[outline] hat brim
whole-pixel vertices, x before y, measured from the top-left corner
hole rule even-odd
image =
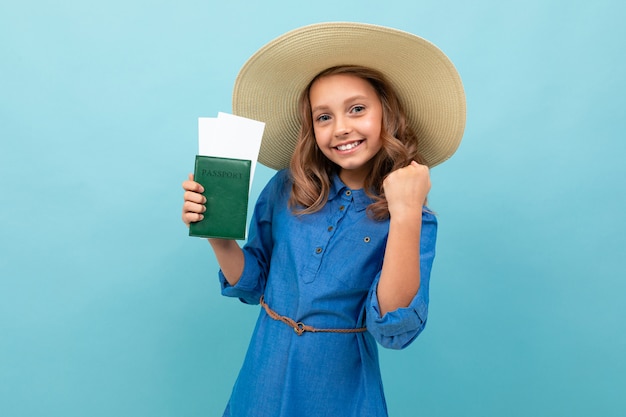
[[[461,78],[453,64],[441,50],[427,40],[407,32],[380,26],[358,23],[334,22],[310,25],[293,30],[271,41],[256,52],[242,67],[235,82],[232,104],[234,114],[261,121],[266,124],[259,155],[259,162],[276,170],[288,167],[295,147],[300,127],[297,102],[301,93],[318,73],[330,67],[341,65],[355,65],[368,67],[382,72],[393,86],[407,114],[408,121],[418,137],[420,153],[430,168],[450,158],[459,146],[465,126],[466,102]]]

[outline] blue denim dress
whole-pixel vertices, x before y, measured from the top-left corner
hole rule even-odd
[[[435,251],[437,224],[435,216],[426,210],[423,215],[420,255],[421,282],[419,291],[408,307],[389,312],[381,317],[376,294],[389,228],[389,221],[374,221],[366,215],[366,208],[372,202],[363,190],[350,190],[335,175],[328,199],[323,209],[313,214],[295,216],[287,206],[292,184],[288,169],[278,172],[265,187],[258,199],[250,225],[249,238],[244,247],[245,266],[242,276],[235,286],[230,286],[220,271],[222,295],[238,298],[248,304],[258,304],[261,296],[272,310],[297,322],[323,329],[346,329],[367,327],[367,331],[358,333],[304,333],[299,335],[288,325],[272,318],[262,308],[242,367],[223,416],[288,417],[319,417],[323,416],[360,417],[386,417],[387,413],[378,359],[377,342],[386,348],[401,349],[409,345],[422,331],[427,321],[429,278]]]

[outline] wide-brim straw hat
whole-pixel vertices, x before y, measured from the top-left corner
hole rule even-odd
[[[298,111],[298,97],[317,74],[330,67],[341,65],[355,65],[368,67],[382,72],[393,86],[407,114],[408,122],[418,137],[419,151],[428,166],[432,167],[448,159],[458,148],[465,128],[466,102],[461,78],[450,59],[431,42],[410,33],[386,27],[362,23],[332,22],[305,26],[286,33],[263,46],[243,65],[236,79],[233,94],[233,114],[265,122],[265,129],[259,155],[259,162],[276,170],[288,167],[296,144],[300,126]]]

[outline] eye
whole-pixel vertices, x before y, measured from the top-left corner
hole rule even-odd
[[[352,113],[360,113],[364,111],[365,111],[365,106],[361,105],[356,105],[352,107],[351,110]]]
[[[324,122],[330,120],[330,115],[326,114],[323,114],[316,117],[318,118],[314,119],[318,122]]]

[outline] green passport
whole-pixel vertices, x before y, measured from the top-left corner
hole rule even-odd
[[[207,201],[203,220],[189,225],[189,236],[231,239],[245,239],[250,180],[251,160],[246,160],[197,155],[195,159],[194,180],[204,187],[204,195]]]

